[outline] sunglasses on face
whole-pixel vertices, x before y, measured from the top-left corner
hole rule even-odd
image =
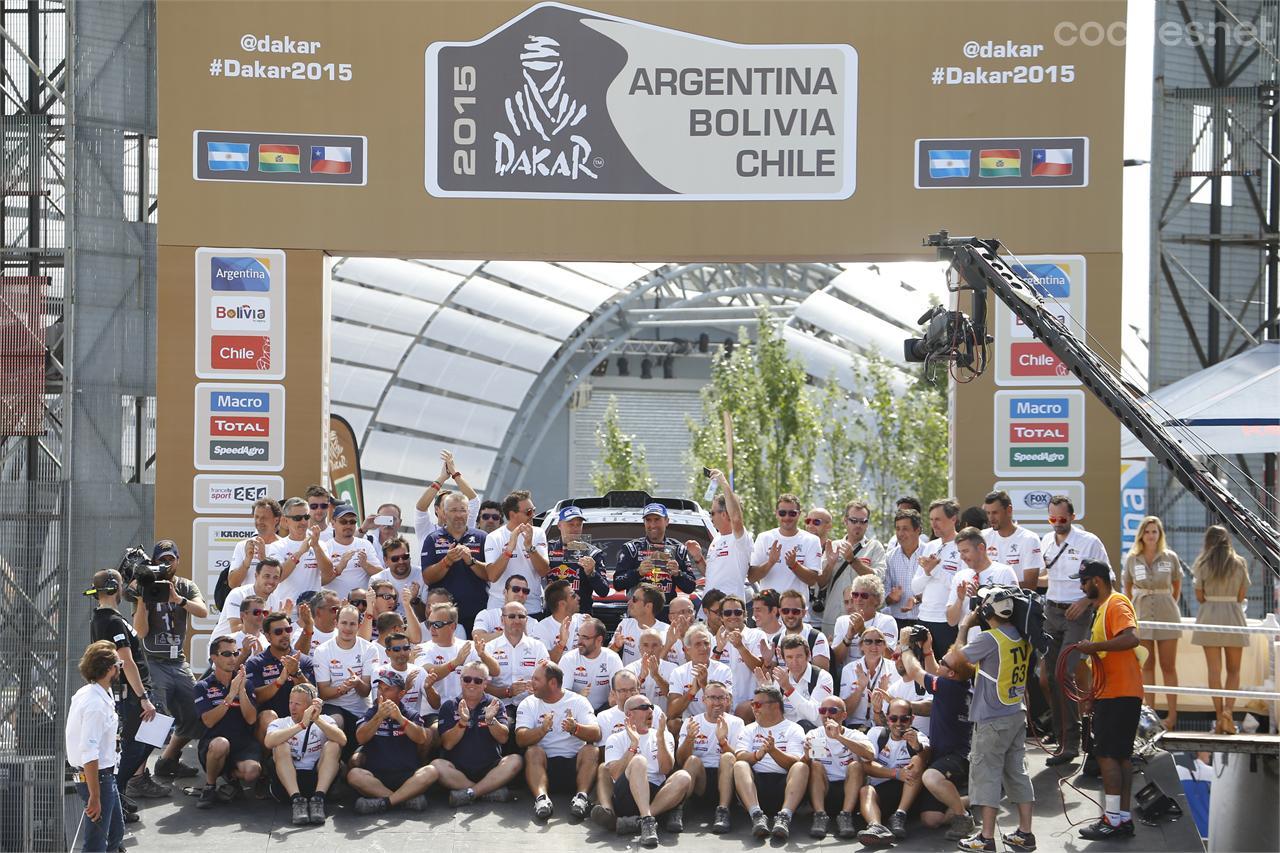
[[[350,604],[358,609],[363,609],[367,607],[367,599],[351,599],[349,602]]]
[[[233,651],[221,651],[213,654],[216,656],[224,658],[232,658],[237,657],[237,653]]]
[[[727,694],[708,694],[704,693],[704,702],[717,702],[728,701],[729,698]]]
[[[261,608],[254,608],[245,612],[249,615],[256,617],[261,616],[269,611]]]
[[[745,616],[745,610],[741,609],[721,609],[721,616],[726,618],[737,617]]]
[[[504,618],[516,620],[527,620],[527,614],[505,614]]]
[[[167,565],[171,565],[177,562],[177,558],[170,556],[165,556],[160,559],[160,563]]]
[[[864,638],[860,641],[864,644],[873,645],[881,645],[885,644],[885,640],[881,638]]]
[[[409,651],[412,649],[412,645],[408,644],[403,644],[401,645],[396,645],[388,646],[388,651],[400,653]]]
[[[1070,519],[1067,517],[1060,517],[1050,516],[1048,519],[1051,524],[1063,524],[1069,522]]]
[[[522,595],[528,595],[531,591],[529,587],[514,586],[508,587],[512,593]]]
[[[342,524],[355,524],[357,520],[353,517],[343,517],[336,520],[337,523]]]
[[[531,506],[528,508],[523,510],[519,510],[519,512],[530,515],[533,515],[536,511],[536,507]]]
[[[872,593],[863,591],[856,591],[854,592],[850,592],[850,598],[853,599],[869,600],[874,597]]]
[[[462,683],[467,684],[480,685],[484,684],[485,680],[483,677],[469,676],[461,676]]]
[[[824,519],[814,518],[807,518],[805,521],[806,524],[812,526],[819,526],[824,523]]]
[[[271,633],[275,636],[287,635],[291,634],[293,629],[292,626],[284,626],[282,627],[276,627],[272,629]]]
[[[764,701],[754,700],[750,703],[752,708],[758,710],[773,703],[768,701]]]
[[[778,509],[775,513],[780,517],[796,517],[800,514],[798,510]]]
[[[454,624],[454,620],[435,620],[427,623],[429,628],[439,630],[449,625]]]
[[[910,722],[913,718],[912,714],[895,715],[889,714],[886,718],[890,723],[903,722]]]
[[[823,706],[818,709],[820,715],[825,716],[835,716],[844,713],[844,709],[832,706]]]
[[[781,614],[786,615],[802,615],[806,612],[804,608],[787,608],[785,607],[780,609]]]
[[[331,605],[327,606],[318,608],[319,612],[337,612],[342,608],[338,605]]]
[[[492,513],[482,513],[478,516],[481,520],[492,521],[500,521],[501,519],[500,514]]]
[[[642,704],[629,709],[631,711],[636,711],[645,712],[652,711],[654,706],[651,704]]]
[[[394,593],[380,593],[375,596],[380,599],[390,601],[395,600],[396,597]]]
[[[860,525],[866,525],[869,521],[869,517],[855,518],[846,516],[845,519],[847,523],[851,524]]]
[[[306,520],[310,517],[304,514],[305,515],[291,515],[285,516],[289,521],[296,522],[301,522]]]
[[[395,563],[409,562],[412,558],[408,555],[402,555],[398,556],[387,557],[388,562]]]
[[[326,502],[321,503],[309,503],[308,505],[311,510],[328,509],[330,504]]]

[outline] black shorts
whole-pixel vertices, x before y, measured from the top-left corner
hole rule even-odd
[[[316,769],[304,770],[295,770],[299,793],[308,797],[315,793],[318,782],[318,773]],[[277,776],[270,781],[269,789],[271,795],[278,803],[287,803],[291,802],[291,797]]]
[[[709,797],[716,798],[718,803],[719,777],[720,766],[712,767],[708,767],[704,766],[704,771],[706,782],[706,786],[704,794]]]
[[[470,781],[477,783],[481,780],[497,766],[501,759],[500,757],[495,755],[493,759],[490,763],[483,765],[472,766],[460,763],[456,761],[451,761],[456,769],[466,777]]]
[[[836,814],[843,810],[843,804],[847,779],[837,780],[828,780],[828,786],[824,803],[824,810],[829,814]],[[856,813],[858,809],[858,804],[855,798],[852,810]],[[819,768],[814,768],[812,772],[820,772]]]
[[[888,815],[898,808],[904,788],[904,783],[896,779],[887,779],[875,787],[878,801],[882,816]],[[947,807],[936,800],[926,788],[922,787],[916,796],[910,811],[917,814],[923,811],[930,811],[947,812]]]
[[[578,789],[576,780],[577,768],[577,759],[573,757],[548,757],[546,761],[548,793],[576,793]]]
[[[787,775],[783,773],[757,772],[752,771],[760,807],[766,814],[775,815],[783,807]]]
[[[638,806],[635,801],[628,781],[624,774],[614,783],[613,808],[616,816],[639,816]],[[648,784],[649,790],[650,804],[656,796],[661,786],[653,784],[650,780]]]
[[[359,716],[344,708],[326,702],[322,707],[322,713],[335,719],[346,734],[346,744],[342,750],[342,759],[347,760],[353,754],[358,745],[356,733],[359,723]]]
[[[969,771],[969,761],[967,755],[955,752],[939,756],[931,762],[929,769],[934,769],[941,773],[944,777],[958,788],[967,786]]]
[[[221,774],[229,778],[239,762],[246,761],[261,761],[263,751],[260,745],[251,736],[242,740],[230,740],[230,748]],[[201,766],[207,768],[207,753],[210,745],[215,738],[203,738],[198,741],[197,748],[197,756]]]
[[[1123,761],[1131,758],[1141,709],[1142,697],[1118,697],[1095,700],[1091,728],[1093,743],[1093,756],[1104,757]]]
[[[416,773],[416,769],[395,768],[375,769],[365,767],[383,786],[393,792],[401,787]]]

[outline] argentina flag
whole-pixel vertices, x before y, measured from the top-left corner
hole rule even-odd
[[[934,179],[945,178],[968,178],[970,174],[970,167],[971,151],[966,149],[959,150],[929,150],[929,176]]]
[[[249,143],[207,142],[207,156],[208,166],[211,171],[249,171]]]

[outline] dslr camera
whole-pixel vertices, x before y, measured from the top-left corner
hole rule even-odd
[[[916,624],[907,627],[908,644],[908,648],[916,658],[923,666],[924,660],[924,644],[930,635],[929,629],[922,625]]]
[[[148,552],[141,546],[136,546],[126,550],[120,563],[118,569],[126,585],[136,580],[138,593],[144,603],[148,605],[163,603],[169,600],[172,586],[169,574],[169,566],[152,563]]]

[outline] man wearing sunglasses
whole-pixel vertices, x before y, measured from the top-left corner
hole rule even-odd
[[[497,660],[490,655],[485,641],[468,642],[457,636],[458,612],[453,605],[441,604],[433,606],[426,623],[430,634],[430,642],[425,645],[415,662],[432,674],[432,684],[425,691],[427,702],[422,709],[423,716],[434,717],[445,701],[455,700],[462,694],[458,672],[465,662],[476,661],[482,663],[491,678],[501,671]]]
[[[296,602],[301,594],[309,590],[317,590],[334,578],[334,569],[322,541],[322,535],[327,528],[315,522],[308,510],[307,500],[295,497],[285,501],[283,509],[288,535],[268,547],[268,555],[280,561],[282,568],[281,582],[278,588],[281,598]],[[327,497],[323,513],[327,516]]]
[[[229,635],[239,651],[237,666],[247,662],[249,658],[267,648],[269,644],[262,632],[262,628],[265,617],[270,611],[263,599],[256,595],[249,595],[242,600],[240,606],[240,629]]]
[[[486,500],[479,504],[476,528],[487,534],[492,532],[502,525],[503,521],[500,502],[492,500]]]
[[[536,509],[528,490],[515,490],[503,500],[502,509],[506,520],[506,524],[485,537],[485,559],[489,588],[488,607],[500,607],[503,603],[506,580],[517,573],[530,581],[531,590],[526,603],[527,611],[531,618],[540,619],[544,614],[544,608],[541,585],[550,568],[547,556],[547,540],[543,529],[532,526]]]
[[[761,660],[763,633],[745,624],[746,608],[744,598],[733,593],[723,599],[720,607],[721,629],[716,634],[712,653],[715,658],[729,667],[731,673],[732,691],[732,704],[728,707],[732,713],[745,721],[752,720],[750,702],[755,688],[754,671],[763,664]]]
[[[710,511],[711,521],[718,534],[708,546],[704,558],[702,548],[693,539],[686,543],[691,559],[702,571],[706,579],[705,591],[719,590],[728,595],[742,596],[745,592],[753,545],[751,538],[745,527],[741,505],[724,472],[712,468],[709,475],[719,486],[721,493],[712,500]]]
[[[379,550],[366,539],[356,535],[358,519],[354,506],[345,503],[336,505],[333,512],[332,538],[323,545],[334,568],[334,577],[324,585],[336,592],[344,599],[352,590],[365,587],[371,578],[384,569]]]
[[[450,790],[449,801],[453,807],[467,806],[478,800],[486,802],[507,802],[512,798],[508,786],[522,768],[523,760],[519,754],[504,755],[504,748],[511,736],[509,722],[500,702],[484,693],[490,676],[485,665],[477,661],[471,661],[460,666],[461,692],[457,698],[447,700],[441,705],[438,725],[442,755],[430,764],[438,771],[440,784]]]
[[[386,582],[392,584],[396,597],[395,608],[419,621],[425,617],[423,606],[427,586],[420,567],[413,564],[408,543],[399,537],[383,544],[383,562],[386,567],[369,578],[369,583]]]
[[[912,728],[913,718],[909,701],[896,699],[889,704],[885,727],[872,727],[867,736],[875,753],[874,760],[866,765],[867,785],[861,793],[861,812],[868,825],[858,836],[859,841],[868,846],[884,846],[905,838],[908,814],[915,806],[924,811],[942,811],[943,807],[923,788],[922,775],[928,764],[930,745],[927,737]],[[882,812],[892,809],[887,828],[882,822]]]
[[[259,710],[259,740],[273,720],[288,715],[288,697],[292,686],[305,682],[315,683],[316,679],[314,662],[311,656],[295,650],[292,639],[294,628],[288,615],[280,611],[272,611],[264,619],[263,632],[270,644],[267,649],[249,659],[245,665],[248,682]]]
[[[422,579],[433,588],[439,587],[448,591],[454,599],[462,625],[470,626],[481,611],[485,609],[488,599],[488,580],[487,567],[483,561],[486,537],[484,532],[468,525],[466,500],[461,494],[451,493],[443,501],[441,507],[442,524],[424,537],[422,552]]]
[[[219,799],[228,802],[243,794],[242,786],[253,785],[261,773],[261,748],[253,733],[260,719],[245,667],[238,665],[239,656],[231,637],[216,637],[211,644],[212,673],[195,686],[195,707],[206,730],[198,742],[197,752],[201,765],[205,768],[206,780],[197,803],[197,808],[208,809]],[[224,775],[231,784],[218,792],[217,784]]]
[[[356,731],[356,739],[361,748],[358,755],[359,766],[348,770],[347,781],[360,795],[355,802],[356,814],[378,814],[400,805],[411,811],[425,811],[427,804],[425,792],[439,777],[435,768],[421,765],[419,748],[428,742],[428,734],[417,714],[402,707],[406,684],[400,673],[383,667],[374,677],[377,688],[377,700],[361,719]]]
[[[360,616],[356,608],[347,605],[339,611],[336,635],[318,647],[313,658],[319,697],[324,701],[323,712],[340,720],[349,742],[344,757],[349,757],[354,750],[355,732],[358,722],[368,709],[371,690],[371,680],[378,655],[375,644],[358,636]]]
[[[254,502],[252,509],[252,517],[256,535],[238,542],[233,552],[227,581],[231,590],[254,581],[259,563],[268,553],[268,547],[279,539],[278,532],[282,510],[279,502],[272,498],[262,498]]]
[[[381,651],[375,671],[386,669],[392,670],[400,674],[405,682],[405,693],[401,701],[402,708],[423,717],[424,710],[430,710],[430,706],[424,703],[424,693],[434,680],[434,676],[428,674],[424,668],[413,660],[417,653],[417,648],[410,641],[406,632],[401,628],[393,627],[381,635]]]
[[[581,509],[575,506],[566,506],[561,509],[557,517],[557,538],[548,540],[548,556],[550,570],[545,579],[547,586],[559,579],[571,583],[573,595],[578,599],[578,612],[588,616],[592,614],[594,597],[598,595],[603,597],[609,595],[609,585],[602,571],[604,552],[592,545],[583,535],[584,517]]]
[[[566,688],[585,696],[597,711],[603,710],[608,704],[611,681],[615,673],[623,669],[621,659],[613,650],[604,647],[606,629],[602,621],[594,617],[585,617],[577,628],[576,647],[562,655],[559,662],[567,680]]]
[[[664,596],[663,604],[656,612],[657,619],[668,620],[666,604],[675,598],[678,591],[693,593],[696,588],[696,578],[690,568],[690,556],[684,544],[666,536],[669,519],[665,505],[654,502],[646,505],[642,512],[645,535],[627,542],[620,551],[613,579],[613,588],[619,591],[628,591],[643,585],[655,586]]]
[[[330,640],[336,635],[338,615],[343,606],[342,600],[334,591],[322,588],[310,601],[299,606],[299,630],[294,637],[294,648],[307,654],[313,655],[320,645]],[[350,603],[363,618],[367,604],[367,590],[359,589],[351,593]]]
[[[809,598],[809,588],[819,581],[822,564],[822,549],[818,536],[798,528],[802,511],[799,498],[791,494],[782,494],[777,498],[775,510],[779,527],[757,534],[747,579],[765,589],[773,589],[780,593],[788,588],[800,591],[807,605]]]
[[[807,788],[810,769],[804,760],[804,731],[795,723],[785,719],[783,695],[775,685],[767,684],[756,687],[751,704],[756,721],[744,727],[738,739],[733,767],[735,786],[739,798],[752,820],[752,833],[757,838],[763,839],[772,833],[773,837],[785,841],[789,836],[791,819]],[[768,813],[775,814],[771,830],[768,819]]]
[[[844,839],[855,838],[854,813],[865,778],[862,762],[874,760],[874,751],[866,735],[842,725],[846,711],[843,701],[836,697],[829,696],[821,700],[817,710],[821,725],[806,734],[806,750],[810,766],[809,795],[814,814],[810,838],[821,839],[827,837],[830,812],[835,811],[837,818],[837,837]]]
[[[824,591],[822,598],[822,630],[834,639],[839,636],[834,625],[842,612],[834,603],[843,601],[844,593],[858,577],[873,575],[883,578],[886,570],[886,551],[884,545],[868,534],[870,511],[866,502],[852,501],[846,505],[843,515],[846,535],[833,543],[831,548],[825,552],[818,587]]]
[[[240,606],[245,597],[252,595],[262,598],[269,609],[280,609],[284,601],[283,597],[276,594],[280,582],[281,568],[280,561],[272,557],[263,557],[259,563],[251,582],[232,589],[225,599],[219,615],[219,620],[210,636],[229,635],[241,630],[240,617]]]
[[[638,827],[641,846],[652,849],[658,845],[656,817],[668,813],[666,831],[676,833],[683,832],[682,805],[692,786],[692,781],[687,771],[675,769],[675,743],[660,710],[643,696],[628,698],[624,706],[626,725],[624,730],[611,736],[605,744],[605,773],[600,775],[598,790],[599,803],[591,810],[592,821],[603,827],[628,836]]]
[[[532,694],[520,702],[516,715],[516,740],[518,746],[525,749],[525,775],[530,790],[534,797],[534,817],[544,823],[554,811],[549,790],[574,790],[569,813],[578,820],[586,818],[590,805],[589,789],[595,781],[599,750],[587,747],[600,739],[600,730],[590,703],[581,695],[563,690],[563,672],[557,664],[544,660],[536,665],[531,678]],[[512,603],[508,608],[520,607]]]
[[[721,681],[711,680],[704,686],[702,700],[705,708],[701,713],[687,715],[682,726],[675,759],[676,765],[690,775],[692,796],[716,798],[716,807],[711,830],[714,834],[723,834],[730,829],[730,807],[733,794],[733,776],[734,750],[745,724],[741,718],[729,713],[733,694],[731,688]]]
[[[794,636],[802,639],[808,647],[812,665],[829,672],[831,652],[828,639],[820,630],[806,623],[807,607],[803,596],[797,590],[786,590],[779,597],[779,614],[784,630],[774,641],[776,657],[783,639]]]
[[[898,637],[897,624],[893,617],[880,611],[885,586],[879,577],[873,573],[857,576],[842,595],[845,613],[835,622],[832,647],[836,664],[844,668],[861,657],[863,652],[860,639],[864,629],[875,627],[886,638],[889,645],[886,651],[893,652],[892,638]],[[842,678],[840,687],[846,686]]]
[[[667,713],[670,719],[678,722],[682,717],[698,715],[705,712],[704,694],[707,687],[712,681],[726,685],[732,690],[732,673],[728,666],[711,658],[711,653],[714,642],[711,634],[703,624],[696,624],[686,631],[683,638],[683,645],[688,658],[687,662],[675,668],[669,680],[670,685],[667,700]]]
[[[540,661],[547,660],[550,654],[542,642],[526,633],[529,618],[524,605],[518,602],[509,602],[502,607],[503,634],[487,644],[488,652],[498,664],[499,671],[488,687],[488,692],[509,706],[517,706],[530,695],[533,674]]]
[[[276,802],[291,803],[293,825],[321,825],[326,821],[325,802],[328,791],[339,771],[342,750],[349,739],[337,720],[322,713],[322,703],[314,685],[304,683],[293,687],[289,695],[290,716],[272,721],[264,740],[264,746],[272,752],[275,778],[269,787]]]
[[[330,523],[331,515],[331,509],[336,502],[328,490],[318,484],[311,484],[306,489],[303,496],[307,503],[307,507],[311,525],[317,526],[321,529],[320,539],[322,543],[331,539],[334,532]]]
[[[471,635],[473,639],[493,640],[503,633],[502,606],[498,607],[487,608],[477,615],[472,625]],[[529,581],[523,575],[515,574],[508,577],[504,585],[504,605],[514,601],[525,605],[531,592]]]

